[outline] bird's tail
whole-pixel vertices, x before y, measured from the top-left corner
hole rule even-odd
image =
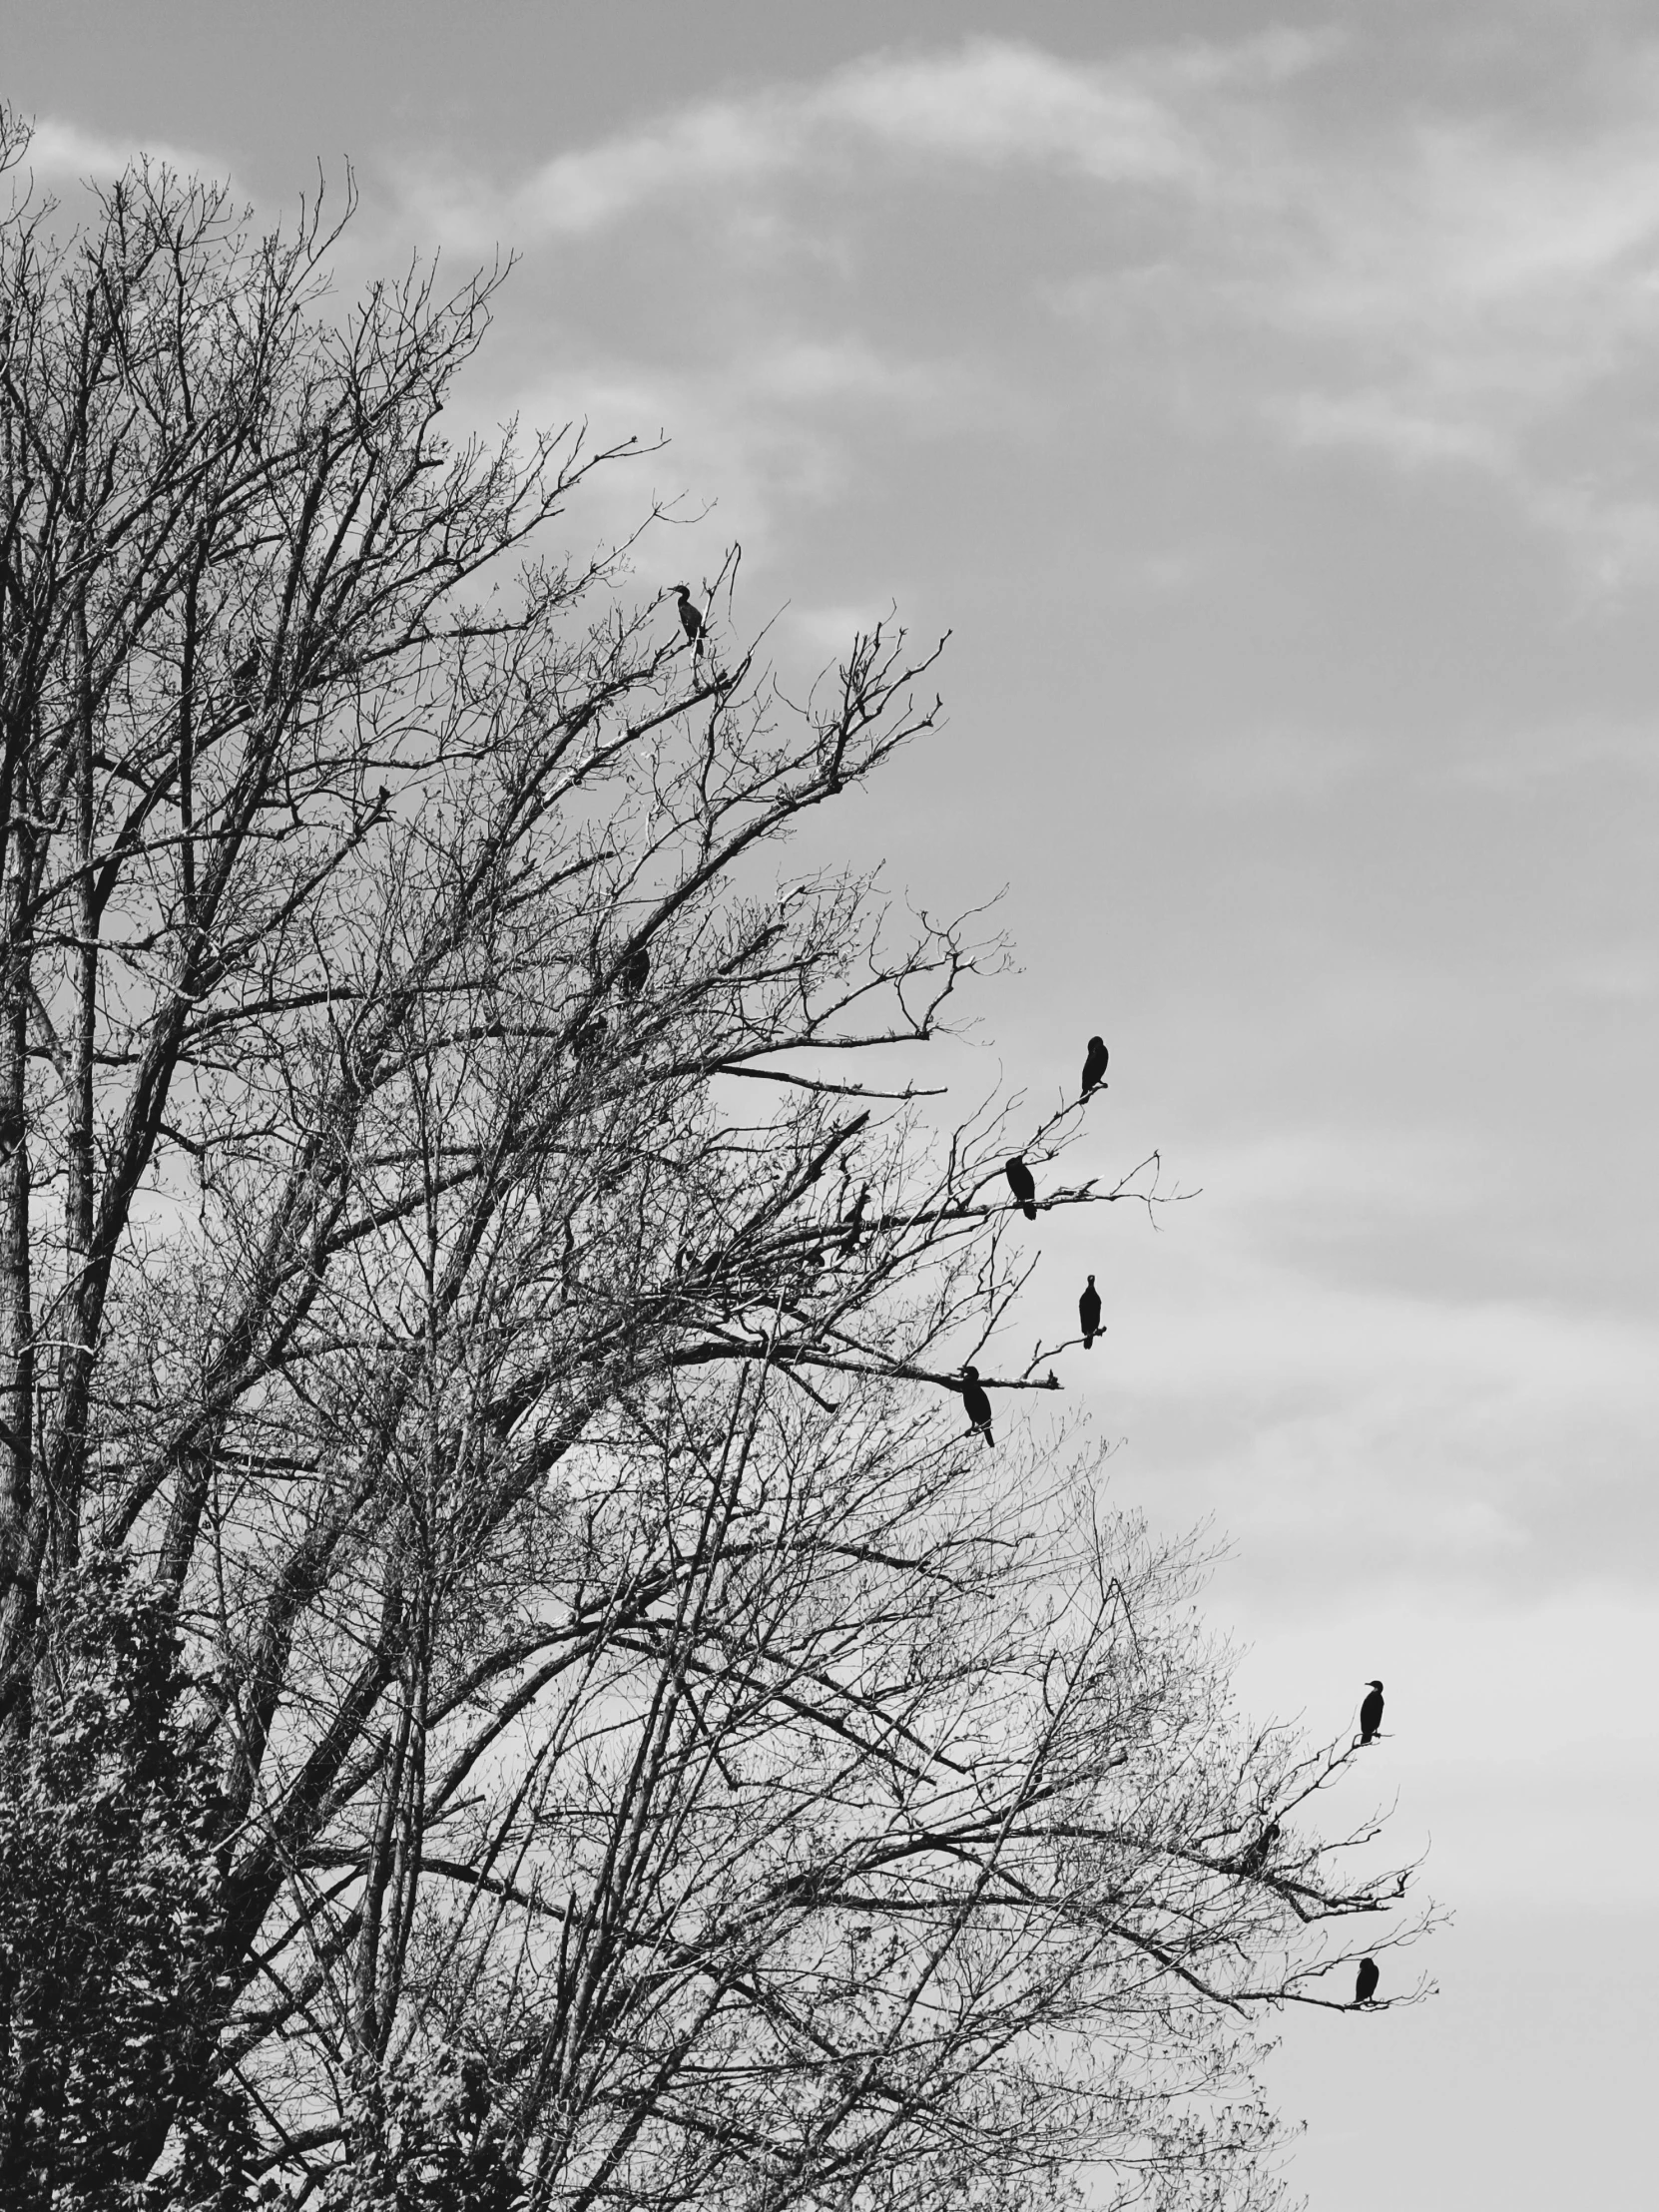
[[[1029,1221],[1035,1222],[1038,1217],[1038,1209],[1034,1203],[1028,1202],[1022,1208],[1025,1218]]]
[[[986,1448],[990,1449],[994,1448],[994,1441],[990,1424],[986,1422],[981,1431]]]

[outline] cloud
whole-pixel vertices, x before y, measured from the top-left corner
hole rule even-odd
[[[1125,71],[1080,67],[1028,46],[988,39],[972,41],[956,55],[863,61],[831,78],[808,105],[805,120],[867,135],[888,151],[911,157],[933,155],[990,166],[1021,162],[1074,170],[1097,183],[1196,184],[1206,168],[1204,149],[1169,103]]]
[[[154,165],[164,165],[184,175],[220,176],[227,166],[197,152],[148,138],[141,143],[90,132],[72,122],[49,116],[34,123],[25,167],[47,181],[62,179],[103,183],[115,181],[144,154]]]
[[[1447,1268],[1459,1239],[1489,1243],[1513,1206],[1517,1172],[1485,1136],[1290,1125],[1273,1141],[1222,1149],[1206,1160],[1206,1198],[1157,1238],[1123,1236],[1109,1267],[1107,1360],[1082,1377],[1111,1436],[1128,1437],[1120,1477],[1167,1522],[1213,1514],[1237,1543],[1241,1569],[1259,1604],[1279,1603],[1291,1589],[1385,1603],[1382,1592],[1442,1591],[1483,1603],[1539,1602],[1548,1594],[1597,1588],[1658,1595],[1659,1502],[1648,1475],[1659,1416],[1659,1369],[1646,1316],[1504,1292],[1502,1270]]]
[[[1126,1270],[1114,1325],[1115,1418],[1129,1430],[1138,1460],[1155,1452],[1157,1486],[1218,1510],[1266,1583],[1329,1574],[1332,1557],[1364,1558],[1374,1583],[1451,1585],[1488,1592],[1647,1580],[1659,1518],[1645,1475],[1659,1404],[1651,1332],[1635,1323],[1522,1301],[1370,1288],[1339,1269],[1281,1262],[1242,1248]]]
[[[1638,68],[1618,96],[1605,93],[1572,131],[1548,131],[1526,116],[1414,118],[1395,114],[1345,147],[1318,113],[1278,110],[1261,136],[1250,210],[1235,223],[1227,259],[1201,254],[1200,267],[1277,347],[1262,395],[1263,416],[1295,446],[1366,452],[1404,471],[1477,470],[1512,493],[1538,530],[1572,545],[1592,599],[1659,570],[1659,491],[1633,452],[1627,426],[1648,418],[1648,369],[1659,331],[1659,76]]]
[[[479,242],[591,233],[672,198],[754,186],[763,180],[832,166],[839,158],[873,150],[912,164],[932,160],[994,167],[1017,163],[1068,170],[1100,183],[1193,183],[1204,165],[1204,151],[1168,102],[1121,70],[1081,68],[1023,43],[985,37],[944,55],[868,56],[831,73],[815,85],[771,87],[742,100],[703,101],[592,147],[557,156],[504,195],[474,179],[404,171],[404,191],[453,237]]]
[[[1587,951],[1551,964],[1543,980],[1570,996],[1610,1005],[1637,1004],[1659,995],[1659,958],[1646,945],[1627,945]]]
[[[876,417],[907,439],[932,440],[999,417],[1001,397],[973,366],[946,356],[907,355],[850,333],[817,337],[751,332],[730,350],[700,361],[691,346],[673,360],[628,359],[573,346],[514,387],[511,404],[532,422],[564,420],[577,400],[599,447],[634,434],[648,442],[664,431],[671,442],[648,462],[653,489],[671,500],[692,489],[686,521],[706,505],[696,486],[718,486],[721,507],[709,517],[708,547],[726,542],[738,517],[749,553],[765,555],[778,528],[792,528],[844,493],[869,442],[869,423]],[[600,527],[622,535],[638,521],[642,492],[637,465],[595,482],[583,512]],[[456,428],[488,432],[489,420],[462,415]]]
[[[1366,38],[1282,33],[1228,43],[1189,42],[1081,62],[1015,38],[975,38],[945,50],[879,51],[810,81],[695,102],[549,160],[506,186],[424,155],[398,173],[406,215],[453,245],[577,246],[648,221],[657,235],[652,272],[682,331],[708,302],[758,301],[807,267],[832,272],[839,286],[915,252],[915,193],[937,196],[990,176],[1001,183],[995,217],[973,214],[993,252],[1040,222],[1028,316],[1095,328],[1116,379],[1200,436],[1244,425],[1298,455],[1351,452],[1411,476],[1474,475],[1514,502],[1534,531],[1571,549],[1586,607],[1659,570],[1659,474],[1623,427],[1649,418],[1647,362],[1659,338],[1659,70],[1637,56],[1621,77],[1578,84],[1568,120],[1518,103],[1487,114],[1470,94],[1411,102],[1373,92]],[[800,403],[858,374],[843,340],[802,333],[794,365]],[[948,269],[911,270],[911,295],[956,296]]]
[[[1443,765],[1438,773],[1444,782],[1480,792],[1531,795],[1563,784],[1580,784],[1589,778],[1611,777],[1640,789],[1659,778],[1659,727],[1652,722],[1609,722],[1585,715],[1568,724],[1545,724],[1506,731],[1500,747],[1481,747]]]

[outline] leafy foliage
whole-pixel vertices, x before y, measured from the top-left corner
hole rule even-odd
[[[219,1791],[211,1760],[203,1756],[204,1697],[180,1664],[181,1642],[166,1592],[118,1557],[98,1552],[59,1593],[52,1668],[38,1678],[33,1729],[0,1762],[0,2147],[8,2206],[91,2212],[149,2203],[142,2186],[154,2158],[157,2112],[171,2113],[182,2147],[173,2201],[208,2208],[223,2204],[256,2146],[246,2099],[217,2085],[202,2060],[227,1994],[214,1835]]]

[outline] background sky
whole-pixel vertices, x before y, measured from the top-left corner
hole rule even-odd
[[[985,989],[975,1085],[1003,1076],[1046,1107],[1099,1027],[1113,1048],[1110,1099],[1091,1110],[1089,1166],[1116,1172],[1152,1149],[1198,1198],[1152,1231],[1130,1210],[1042,1228],[1031,1326],[1062,1331],[1086,1267],[1100,1277],[1110,1334],[1068,1377],[1114,1440],[1117,1495],[1169,1526],[1211,1515],[1233,1544],[1208,1603],[1248,1646],[1247,1695],[1336,1733],[1372,1674],[1387,1680],[1389,1738],[1365,1771],[1458,1920],[1424,1956],[1441,1996],[1373,2020],[1293,2015],[1272,2080],[1309,2127],[1294,2170],[1317,2212],[1634,2204],[1652,2182],[1638,2123],[1659,2043],[1659,1761],[1650,1703],[1659,1601],[1654,1128],[1659,1080],[1659,18],[1596,0],[1370,0],[1366,6],[959,4],[0,4],[0,92],[36,119],[42,181],[110,171],[138,144],[229,176],[270,220],[350,157],[362,196],[348,277],[438,245],[457,278],[499,243],[522,256],[469,391],[476,409],[673,439],[571,515],[579,546],[629,521],[652,493],[689,493],[687,527],[644,555],[643,588],[709,573],[742,540],[745,606],[800,671],[892,602],[919,634],[948,628],[948,727],[836,825],[916,899],[941,908],[999,891],[1022,971]]]

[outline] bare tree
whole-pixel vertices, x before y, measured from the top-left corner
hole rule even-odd
[[[892,921],[870,877],[782,873],[790,830],[933,726],[932,658],[878,627],[797,705],[734,634],[736,561],[712,584],[695,639],[666,593],[629,603],[632,544],[573,563],[547,554],[547,527],[606,453],[567,431],[449,447],[437,417],[485,328],[498,272],[445,297],[423,272],[331,310],[320,215],[256,241],[217,190],[139,165],[66,241],[25,192],[0,230],[0,2144],[25,2204],[238,2203],[264,2182],[327,2204],[1015,2206],[1055,2197],[1093,2159],[1120,2192],[1189,2203],[1266,2202],[1272,2120],[1248,2084],[1259,2018],[1349,1955],[1346,1930],[1405,1893],[1369,1855],[1375,1829],[1324,1842],[1314,1806],[1354,1754],[1236,1730],[1218,1656],[1187,1614],[1193,1559],[1107,1519],[1064,1449],[980,1448],[959,1399],[962,1362],[997,1360],[1028,1265],[1001,1168],[1017,1125],[997,1106],[948,1125],[914,1087],[862,1077],[857,1055],[926,1043],[987,957],[973,919]],[[1016,1133],[1048,1209],[1162,1197],[1155,1160],[1114,1181],[1063,1179],[1085,1117],[1077,1102]],[[987,1385],[1047,1391],[1065,1346],[1039,1347]]]

